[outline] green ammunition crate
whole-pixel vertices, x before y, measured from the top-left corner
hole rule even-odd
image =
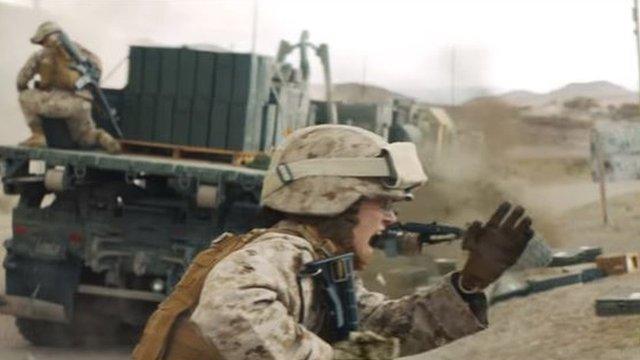
[[[209,120],[210,118],[210,123],[208,135],[208,146],[216,148],[226,148],[227,144],[227,131],[229,112],[229,104],[226,102],[221,102],[213,101],[211,106]]]
[[[211,98],[213,95],[214,80],[215,60],[215,53],[199,52],[196,53],[197,57],[195,87],[195,96],[206,98]]]
[[[153,133],[153,141],[166,143],[171,142],[173,110],[174,110],[174,99],[172,96],[160,95],[157,99],[155,115],[155,121]]]
[[[140,107],[139,96],[132,92],[128,91],[128,87],[124,94],[122,114],[121,121],[121,128],[123,132],[124,137],[128,139],[138,139],[138,118],[140,111]]]
[[[271,111],[269,120],[262,119],[266,114],[265,105],[269,100],[273,60],[268,57],[251,54],[225,53],[191,49],[186,47],[174,48],[136,46],[131,48],[129,82],[123,96],[123,130],[125,137],[131,139],[197,146],[204,146],[242,150],[258,150],[268,145],[262,127],[270,125],[272,134],[277,112]],[[295,122],[299,114],[288,111],[282,111],[287,116],[288,130],[301,126]],[[289,106],[293,109],[300,101],[295,92]]]
[[[140,103],[139,126],[137,130],[137,138],[141,140],[148,141],[153,141],[154,134],[155,106],[156,96],[152,95],[144,94],[140,96]]]
[[[224,53],[219,53],[216,57],[215,79],[214,94],[214,100],[218,102],[229,102],[231,98],[233,83],[234,60],[232,54]]]
[[[232,98],[232,102],[237,103],[245,103],[255,96],[256,77],[258,57],[251,54],[234,54],[234,68],[233,77]]]
[[[208,139],[209,129],[210,107],[211,101],[209,97],[197,96],[193,100],[193,105],[191,115],[190,127],[189,131],[190,135],[189,140],[189,145],[205,147],[208,145]]]
[[[190,97],[178,97],[175,101],[175,105],[172,120],[172,143],[179,145],[189,145],[189,135],[192,102]]]
[[[160,81],[160,94],[167,96],[175,96],[177,92],[179,55],[180,49],[172,48],[160,48],[161,56]]]
[[[131,46],[129,53],[129,69],[128,76],[127,91],[134,93],[138,93],[142,91],[142,83],[144,60],[144,50],[147,49],[143,47]]]
[[[179,53],[178,76],[178,81],[177,96],[182,98],[191,97],[194,95],[197,60],[197,52],[186,48],[181,48]]]
[[[148,48],[144,50],[144,63],[142,81],[142,92],[145,94],[153,94],[157,93],[159,89],[160,79],[161,50],[156,48]]]

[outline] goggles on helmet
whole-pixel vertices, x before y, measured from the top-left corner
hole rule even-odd
[[[347,158],[322,158],[301,160],[276,166],[275,171],[279,178],[281,183],[279,187],[301,178],[313,176],[327,176],[346,177],[379,178],[384,186],[390,189],[399,189],[407,191],[423,184],[427,181],[427,177],[423,170],[414,144],[409,142],[397,142],[385,146],[378,157],[370,158],[357,157]]]

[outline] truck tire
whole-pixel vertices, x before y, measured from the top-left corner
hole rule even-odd
[[[56,347],[72,347],[77,345],[78,343],[73,333],[73,328],[69,325],[40,320],[36,320],[24,318],[16,318],[16,325],[22,336],[32,344],[37,346]]]
[[[23,337],[33,345],[62,348],[75,347],[118,346],[132,345],[136,343],[141,332],[141,328],[125,324],[116,317],[101,313],[99,307],[101,303],[93,304],[85,298],[79,297],[74,320],[69,324],[23,318],[16,318],[16,324]]]

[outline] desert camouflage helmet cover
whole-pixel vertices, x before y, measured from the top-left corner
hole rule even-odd
[[[394,200],[408,200],[412,198],[411,189],[425,183],[427,179],[417,155],[414,143],[388,143],[378,135],[358,127],[339,125],[320,125],[300,129],[291,134],[275,151],[264,181],[261,198],[261,205],[283,212],[303,215],[334,216],[344,211],[361,198],[390,198]]]
[[[39,25],[33,37],[30,39],[33,44],[39,44],[43,41],[45,37],[53,33],[62,31],[62,29],[57,23],[50,21],[46,21]]]

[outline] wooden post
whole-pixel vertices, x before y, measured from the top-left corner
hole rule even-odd
[[[633,5],[632,15],[634,23],[634,32],[637,52],[638,58],[637,57],[638,63],[638,71],[639,85],[640,83],[640,24],[638,16],[638,0],[634,0],[634,7]],[[640,96],[640,84],[639,86],[639,98]],[[640,100],[638,104],[640,111]]]
[[[445,125],[439,122],[439,125],[437,133],[436,146],[436,159],[439,159],[441,156],[445,133]]]
[[[603,216],[603,221],[604,225],[609,225],[608,206],[606,196],[606,176],[602,149],[599,134],[594,130],[593,136],[594,140],[596,163],[597,174],[599,183],[600,193],[600,199]]]

